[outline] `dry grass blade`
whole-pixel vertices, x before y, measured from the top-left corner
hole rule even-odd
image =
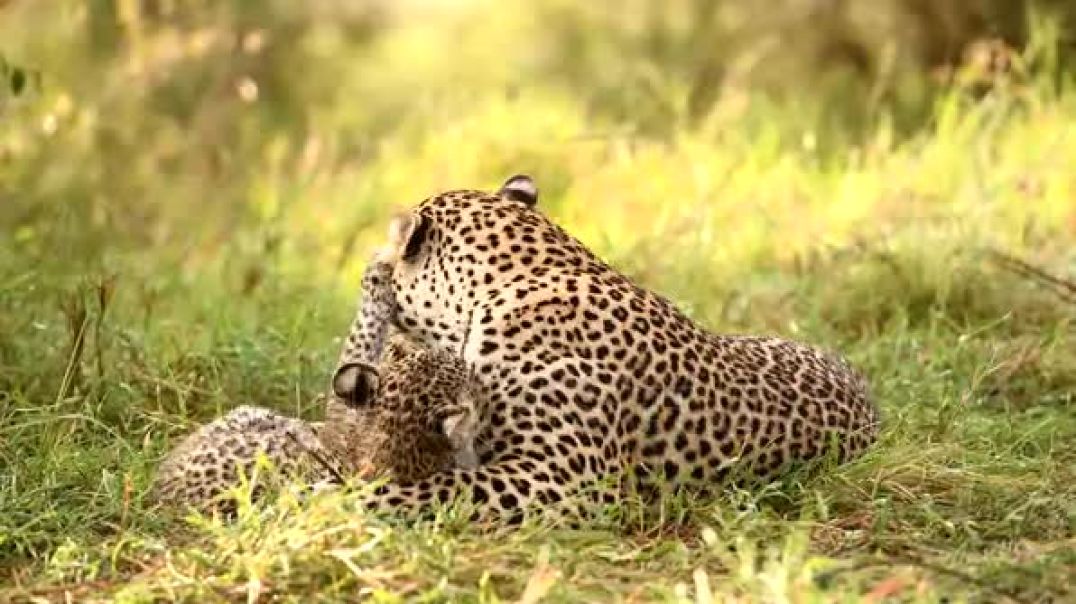
[[[1044,286],[1066,302],[1076,305],[1076,282],[1054,275],[1044,269],[1011,255],[995,249],[988,249],[986,253],[999,267],[1036,282]]]

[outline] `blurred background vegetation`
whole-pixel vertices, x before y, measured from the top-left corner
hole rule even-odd
[[[802,202],[768,210],[765,198],[742,204],[733,184],[744,169],[770,171],[791,153],[799,163],[835,166],[871,160],[871,154],[939,126],[937,106],[956,87],[974,99],[1000,86],[1010,89],[1059,84],[1076,48],[1076,6],[1064,0],[971,0],[945,3],[928,0],[782,0],[763,4],[728,0],[629,0],[622,2],[419,1],[61,0],[46,2],[7,0],[0,4],[0,49],[10,85],[0,100],[0,219],[4,247],[77,269],[108,264],[119,251],[154,249],[154,257],[194,268],[220,260],[251,287],[281,257],[300,258],[302,274],[346,266],[392,204],[408,204],[441,187],[491,186],[505,173],[528,170],[538,176],[554,212],[560,211],[615,239],[632,219],[648,225],[683,203],[730,213],[797,211]],[[618,211],[581,216],[608,203]],[[626,196],[608,187],[608,180],[623,182]],[[791,182],[779,197],[802,195]]]

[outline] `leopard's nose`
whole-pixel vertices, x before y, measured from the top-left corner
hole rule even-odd
[[[376,467],[370,462],[366,462],[358,468],[356,473],[359,478],[365,480],[373,480],[376,476]]]

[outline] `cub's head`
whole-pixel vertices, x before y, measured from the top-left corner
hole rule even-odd
[[[359,417],[365,433],[360,439],[369,450],[364,452],[372,467],[398,476],[421,477],[447,467],[473,467],[477,462],[474,446],[480,428],[477,389],[462,359],[446,351],[433,351],[409,341],[405,336],[397,335],[387,343],[379,365],[376,369],[364,363],[346,363],[335,372],[333,385],[337,399],[330,402],[328,421],[336,424],[335,431]]]

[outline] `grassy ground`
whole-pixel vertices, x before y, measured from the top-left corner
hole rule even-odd
[[[154,125],[161,138],[127,135],[121,126],[142,119],[109,100],[85,108],[58,89],[0,129],[0,219],[0,600],[331,601],[369,596],[378,601],[739,601],[798,602],[1073,601],[1076,570],[1076,127],[1076,92],[1032,81],[974,99],[960,90],[941,96],[929,119],[910,135],[897,135],[883,115],[855,142],[828,142],[821,131],[790,129],[797,112],[727,93],[707,120],[653,139],[628,133],[558,87],[527,88],[513,96],[479,92],[408,112],[371,154],[352,157],[347,139],[326,129],[351,125],[344,100],[318,110],[308,139],[282,139],[241,158],[248,178],[220,184],[173,169],[176,132]],[[354,511],[355,493],[329,494],[301,504],[285,497],[267,507],[245,509],[237,523],[166,515],[142,503],[156,461],[191,427],[241,403],[263,405],[310,417],[350,317],[362,259],[383,234],[391,209],[447,187],[491,187],[518,170],[536,175],[546,211],[619,267],[717,331],[779,334],[840,350],[868,375],[886,420],[880,441],[868,457],[816,477],[797,476],[758,491],[730,491],[713,500],[669,500],[656,511],[628,505],[616,516],[576,530],[541,521],[514,532],[478,530],[447,509],[437,521],[409,526]],[[427,53],[428,39],[405,29],[369,51],[386,87],[447,86],[467,73],[439,71],[436,61],[400,67],[408,52]],[[87,132],[101,123],[116,127],[106,156],[86,144]],[[340,76],[347,92],[371,92],[360,70]],[[483,34],[526,40],[511,29],[481,28]]]

